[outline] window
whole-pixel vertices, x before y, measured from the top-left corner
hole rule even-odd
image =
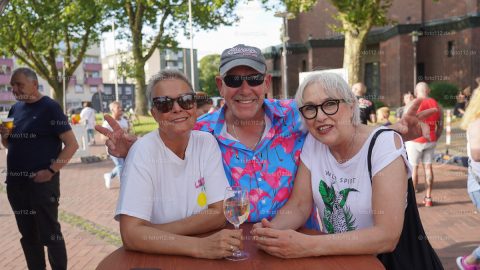
[[[448,41],[447,57],[451,57],[454,56],[454,49],[455,51],[454,45],[454,41]]]
[[[79,84],[75,85],[75,93],[83,93],[84,91],[82,85],[77,85]]]
[[[112,87],[110,86],[105,86],[104,89],[104,93],[107,95],[111,95],[112,93]]]
[[[130,86],[125,86],[124,90],[126,95],[132,95],[132,87]]]
[[[90,86],[90,92],[92,93],[96,93],[98,91],[96,86]]]

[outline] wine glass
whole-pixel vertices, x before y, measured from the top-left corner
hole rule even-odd
[[[249,215],[249,209],[250,203],[248,193],[248,191],[240,186],[236,186],[234,187],[227,187],[225,191],[224,202],[224,214],[227,220],[238,230],[241,224],[246,221]],[[229,260],[236,261],[244,260],[248,258],[248,253],[244,251],[240,250],[234,250],[231,256],[225,258]]]

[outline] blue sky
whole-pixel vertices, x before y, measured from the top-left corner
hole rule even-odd
[[[274,12],[265,10],[261,5],[259,1],[248,1],[250,2],[240,4],[236,9],[237,14],[240,18],[240,21],[231,26],[219,26],[216,30],[206,31],[201,31],[194,34],[194,48],[198,50],[198,61],[204,56],[210,54],[220,54],[225,49],[241,43],[258,47],[263,49],[269,46],[278,45],[281,43],[280,38],[280,34],[282,22],[281,18],[274,17]],[[181,47],[190,47],[190,40],[182,35],[178,39]],[[102,43],[101,48],[102,51],[106,50],[110,54],[113,50],[112,46],[106,46]],[[109,45],[112,40],[112,34],[108,33],[103,36]],[[117,40],[116,45],[117,49],[125,48],[121,41]]]

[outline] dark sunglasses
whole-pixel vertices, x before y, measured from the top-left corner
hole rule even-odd
[[[195,103],[195,94],[193,93],[188,93],[186,94],[180,95],[180,96],[176,98],[172,98],[165,96],[156,97],[152,99],[152,102],[154,106],[158,111],[162,113],[166,113],[172,110],[175,100],[181,108],[185,110],[189,110],[193,108]]]
[[[264,81],[265,76],[262,74],[255,74],[251,75],[244,76],[234,75],[227,75],[223,77],[223,81],[225,82],[226,86],[233,88],[237,88],[241,86],[244,80],[245,81],[246,81],[248,85],[253,87],[261,85]]]
[[[337,113],[339,108],[339,103],[344,101],[345,100],[337,99],[331,99],[333,100],[328,100],[320,104],[316,105],[311,104],[300,107],[299,110],[304,118],[307,119],[313,119],[317,117],[318,109],[320,108],[325,115],[333,115]]]

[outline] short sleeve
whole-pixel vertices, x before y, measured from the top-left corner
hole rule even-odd
[[[121,178],[120,194],[114,219],[119,220],[119,215],[123,214],[149,221],[151,221],[152,215],[153,204],[155,200],[153,181],[154,178],[151,172],[152,168],[147,168],[146,164],[151,164],[146,161],[146,153],[148,153],[146,145],[140,141],[137,141],[132,147],[127,156],[122,173]]]
[[[400,156],[403,158],[407,171],[408,177],[411,177],[411,168],[410,164],[407,159],[406,152],[401,136],[392,131],[393,132],[384,132],[378,136],[372,151],[372,175],[374,176]],[[394,135],[399,137],[401,144],[400,148],[395,147],[395,139]]]
[[[222,158],[220,149],[216,140],[211,134],[205,132],[205,146],[204,144],[205,149],[208,149],[208,153],[199,153],[206,157],[204,176],[207,195],[207,204],[212,204],[223,200],[224,196],[225,190],[229,185],[222,162]]]
[[[309,132],[308,135],[307,135],[300,155],[300,159],[309,170],[312,171],[311,166],[312,161],[311,160],[312,155],[314,150],[315,144],[315,139]]]
[[[51,99],[49,106],[50,111],[51,119],[50,119],[52,123],[58,123],[54,125],[51,125],[54,134],[59,135],[67,131],[71,130],[71,127],[68,121],[67,117],[63,112],[59,104]]]

